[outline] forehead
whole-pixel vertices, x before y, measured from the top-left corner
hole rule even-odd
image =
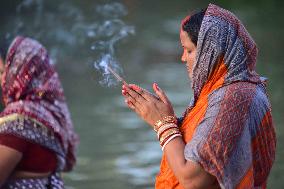
[[[194,44],[189,37],[187,33],[188,32],[186,32],[182,30],[180,32],[180,38],[182,46],[187,47],[185,48],[190,48],[195,46]]]

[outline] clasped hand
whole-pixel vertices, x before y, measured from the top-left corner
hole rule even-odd
[[[174,111],[170,101],[169,100],[163,91],[162,91],[155,82],[153,85],[153,89],[157,96],[156,96],[144,89],[133,84],[129,84],[124,83],[122,87],[122,93],[125,98],[125,102],[128,106],[131,109],[136,112],[139,117],[140,117],[150,125],[153,127],[158,120],[162,120],[165,116],[175,116]]]

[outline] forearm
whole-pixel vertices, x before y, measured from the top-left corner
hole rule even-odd
[[[11,148],[4,146],[0,144],[0,155],[1,153],[0,160],[0,188],[5,183],[7,179],[13,171],[16,166],[21,159],[23,154]]]
[[[184,154],[185,144],[181,137],[176,137],[167,144],[164,149],[165,155],[166,153],[167,160],[174,174],[177,178],[182,186],[186,189],[198,189],[215,188],[219,188],[219,186],[214,176],[213,176],[208,173],[197,163],[190,161],[186,160]]]
[[[190,177],[191,177],[191,175],[187,173],[188,162],[185,158],[184,156],[184,152],[185,144],[181,137],[176,137],[167,144],[164,149],[165,155],[166,153],[167,160],[172,170],[179,181],[182,185],[187,186],[191,185],[190,182],[192,181]]]

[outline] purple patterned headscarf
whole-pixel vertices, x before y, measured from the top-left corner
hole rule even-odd
[[[230,12],[213,4],[209,4],[203,19],[200,30],[197,43],[197,55],[196,60],[193,66],[193,71],[192,86],[194,94],[194,98],[192,105],[197,101],[202,89],[211,75],[217,67],[222,58],[228,70],[224,83],[224,86],[237,81],[245,81],[255,83],[262,83],[261,79],[255,71],[256,63],[256,59],[258,51],[255,42],[237,17]]]
[[[30,118],[43,127],[42,130],[34,131],[40,127],[30,128],[26,128],[30,132],[25,132],[16,129],[19,127],[13,126],[9,127],[6,125],[1,127],[1,132],[10,132],[33,141],[49,148],[57,154],[59,160],[58,167],[59,171],[65,170],[66,171],[71,170],[76,161],[75,154],[76,148],[78,143],[78,139],[77,135],[74,131],[72,123],[61,84],[58,75],[50,61],[46,49],[38,42],[29,38],[20,37],[16,37],[9,48],[7,55],[5,68],[1,84],[5,108],[1,115],[2,117],[9,116],[13,114]],[[29,134],[35,132],[33,135]]]

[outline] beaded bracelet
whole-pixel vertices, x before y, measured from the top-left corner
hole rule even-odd
[[[154,130],[157,132],[160,127],[165,124],[169,123],[173,123],[177,124],[177,120],[176,116],[165,116],[162,120],[158,120],[154,125]]]

